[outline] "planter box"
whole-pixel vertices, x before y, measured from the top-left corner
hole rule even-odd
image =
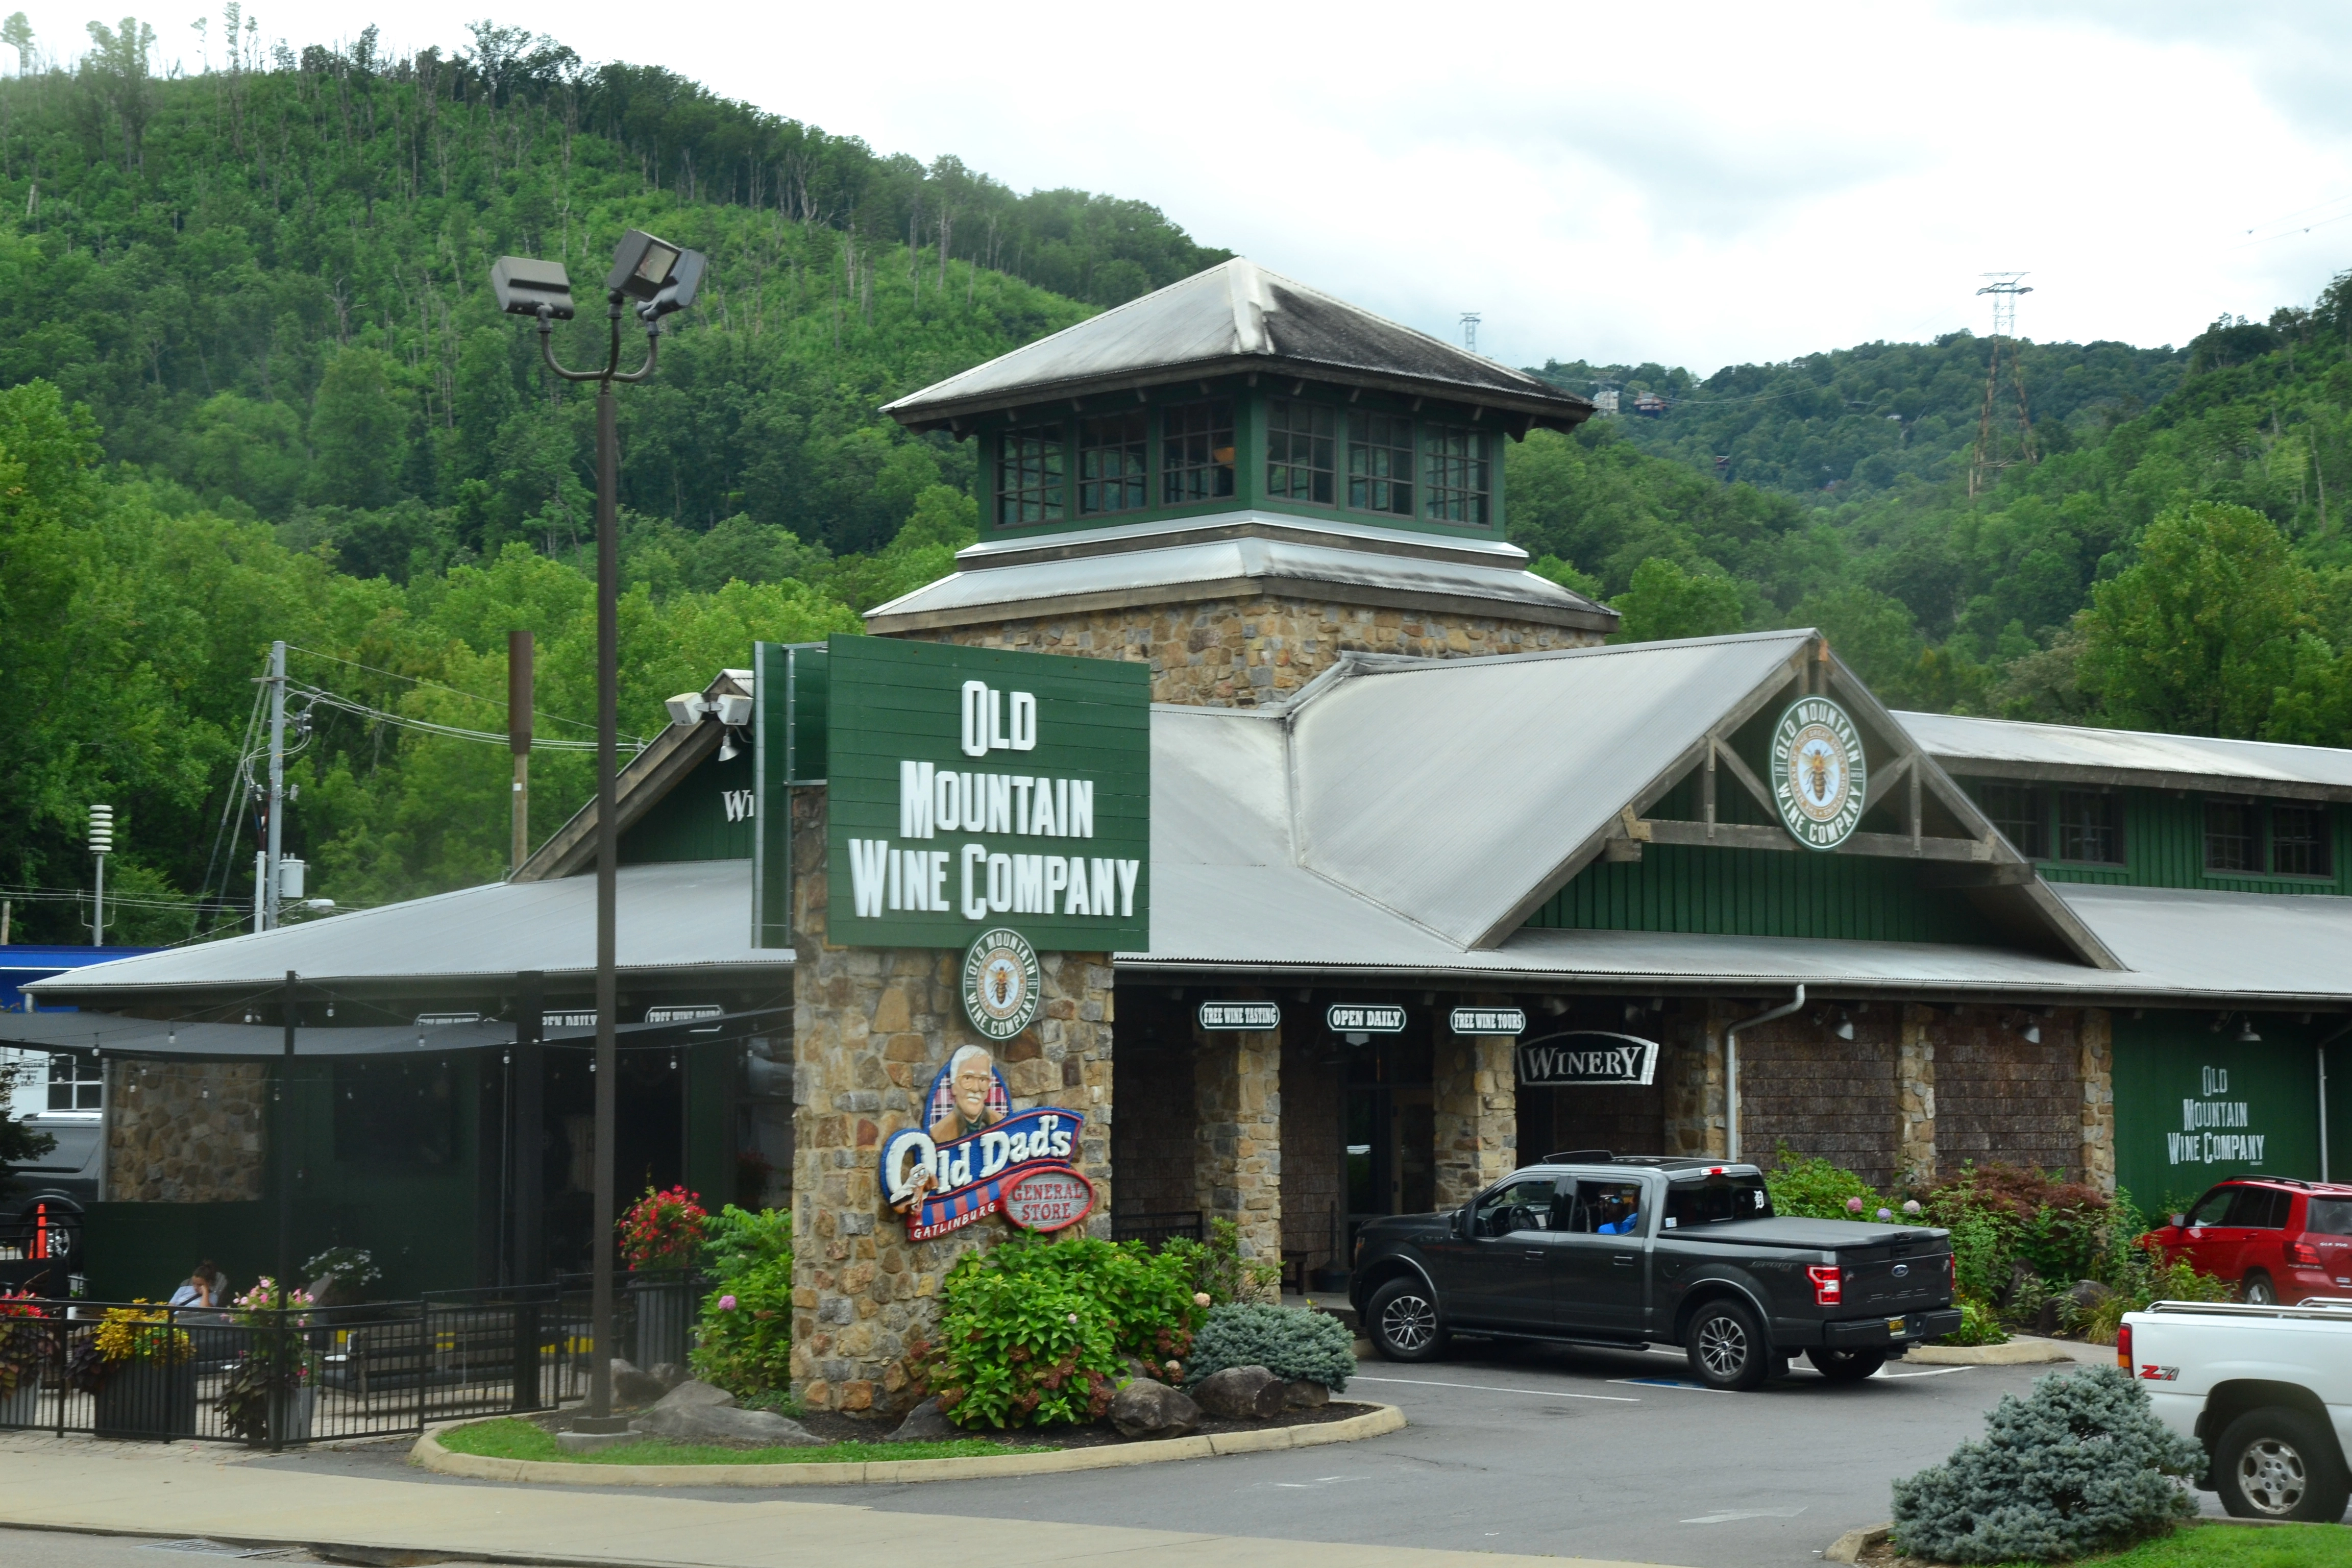
[[[150,1359],[134,1359],[114,1366],[95,1397],[95,1434],[103,1438],[162,1440],[195,1435],[196,1369],[193,1361],[169,1363]]]
[[[698,1314],[699,1293],[682,1281],[675,1284],[632,1281],[627,1288],[635,1320],[635,1364],[646,1372],[663,1363],[686,1363],[691,1327]]]
[[[269,1413],[270,1432],[269,1442],[279,1445],[308,1442],[312,1435],[318,1393],[314,1386],[306,1385],[273,1400]]]
[[[0,1396],[0,1428],[27,1428],[38,1425],[40,1378],[37,1369],[23,1373],[14,1394]]]

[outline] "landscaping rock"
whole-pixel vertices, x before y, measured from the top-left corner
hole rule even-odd
[[[916,1405],[885,1440],[892,1442],[935,1441],[951,1440],[964,1435],[943,1412],[936,1396]]]
[[[1189,1435],[1199,1428],[1202,1416],[1202,1407],[1183,1393],[1150,1378],[1135,1378],[1120,1387],[1115,1395],[1109,1412],[1111,1421],[1122,1436],[1131,1438],[1171,1438]]]
[[[1307,1379],[1298,1379],[1283,1383],[1286,1408],[1297,1410],[1318,1408],[1328,1404],[1330,1392],[1327,1385]]]
[[[667,1400],[631,1424],[639,1433],[682,1443],[712,1444],[748,1447],[822,1446],[823,1441],[792,1420],[771,1413],[713,1404],[670,1405]]]
[[[730,1391],[706,1383],[689,1380],[676,1385],[655,1405],[656,1410],[702,1407],[727,1407],[736,1405],[736,1398]]]
[[[1229,1419],[1265,1419],[1280,1415],[1286,1405],[1286,1384],[1264,1365],[1228,1367],[1205,1378],[1192,1389],[1192,1398],[1209,1415]]]
[[[614,1403],[625,1405],[648,1405],[659,1400],[669,1391],[656,1379],[625,1359],[614,1358],[611,1363],[612,1395]]]
[[[2095,1280],[2085,1279],[2077,1281],[2063,1294],[2074,1302],[2079,1311],[2087,1312],[2113,1296],[2116,1292],[2105,1284]]]
[[[690,1379],[691,1374],[684,1365],[671,1361],[654,1364],[650,1371],[650,1375],[661,1384],[667,1390],[674,1390]]]

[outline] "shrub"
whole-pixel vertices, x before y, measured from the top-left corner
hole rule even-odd
[[[1965,1210],[1944,1216],[1954,1256],[1956,1293],[1985,1301],[2000,1299],[2009,1286],[2011,1273],[2013,1228],[2002,1215],[1989,1210]]]
[[[1208,1295],[1214,1305],[1262,1299],[1280,1279],[1280,1265],[1273,1260],[1244,1260],[1240,1254],[1238,1226],[1229,1218],[1212,1218],[1206,1244],[1173,1237],[1162,1244],[1160,1257],[1181,1259],[1195,1292]]]
[[[2106,1294],[2084,1308],[2070,1299],[2061,1308],[2061,1321],[2067,1331],[2096,1343],[2114,1344],[2124,1314],[2144,1310],[2156,1300],[2220,1301],[2230,1300],[2234,1292],[2230,1281],[2197,1271],[2186,1258],[2164,1266],[2151,1253],[2140,1252]]]
[[[1784,1143],[1778,1148],[1775,1167],[1764,1174],[1775,1215],[1842,1220],[1856,1217],[1849,1205],[1851,1199],[1861,1198],[1864,1214],[1874,1214],[1879,1207],[1895,1208],[1858,1175],[1822,1158],[1797,1156]]]
[[[1235,1366],[1262,1365],[1286,1380],[1316,1382],[1338,1393],[1356,1371],[1352,1334],[1335,1316],[1307,1310],[1237,1303],[1213,1309],[1194,1341],[1185,1365],[1185,1382],[1192,1385],[1222,1370]]]
[[[2194,1475],[2206,1462],[2200,1445],[2169,1432],[2155,1416],[2144,1391],[2116,1367],[2099,1367],[2041,1379],[2026,1399],[2005,1394],[1989,1415],[1986,1438],[1962,1444],[1945,1463],[1893,1483],[1895,1535],[1901,1551],[1912,1556],[1958,1563],[2063,1560],[2120,1547],[2169,1528],[2197,1512],[2193,1500],[2172,1478]]]
[[[2010,1336],[1990,1307],[1981,1301],[1962,1297],[1957,1302],[1962,1315],[1962,1324],[1958,1330],[1942,1337],[1937,1343],[1964,1346],[2006,1343]]]
[[[792,1313],[793,1237],[790,1211],[747,1210],[730,1205],[709,1218],[702,1261],[715,1284],[702,1302],[696,1343],[688,1359],[697,1377],[735,1393],[741,1401],[789,1386]]]
[[[1207,1305],[1195,1296],[1196,1275],[1205,1248],[1197,1244],[1171,1245],[1156,1253],[1140,1243],[1116,1244],[1077,1235],[1049,1240],[1023,1234],[961,1258],[942,1283],[936,1342],[923,1352],[925,1382],[952,1418],[965,1426],[1090,1421],[1102,1415],[1129,1357],[1161,1364],[1186,1357]]]

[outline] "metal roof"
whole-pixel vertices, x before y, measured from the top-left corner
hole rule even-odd
[[[1919,744],[1958,774],[2172,788],[2191,788],[2352,801],[2352,750],[1900,711],[1895,716]]]
[[[1408,535],[1400,549],[1366,548],[1368,533],[1396,535],[1399,531],[1312,529],[1293,519],[1241,515],[1219,520],[1213,538],[1181,527],[1121,534],[1118,550],[1032,553],[1005,565],[970,551],[959,557],[960,571],[866,612],[868,630],[885,635],[1016,616],[1081,613],[1214,597],[1286,595],[1320,600],[1486,615],[1605,632],[1615,628],[1615,613],[1523,568],[1525,553],[1508,546],[1490,562],[1465,558],[1458,549],[1414,549]]]
[[[383,985],[480,981],[539,970],[553,980],[593,973],[595,879],[581,876],[540,881],[496,883],[198,945],[165,950],[62,973],[26,987],[43,1003],[92,994],[118,996],[205,990],[261,994],[280,986],[289,970],[311,984]],[[717,977],[745,967],[772,969],[790,965],[792,952],[750,945],[751,864],[747,859],[623,867],[618,874],[617,955],[624,976]]]
[[[909,426],[939,425],[960,416],[1095,390],[1110,390],[1228,372],[1294,367],[1324,379],[1409,391],[1517,411],[1538,422],[1567,427],[1591,416],[1594,405],[1527,374],[1381,317],[1236,258],[890,403],[883,410]]]

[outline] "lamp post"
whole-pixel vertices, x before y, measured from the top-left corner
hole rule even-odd
[[[575,317],[567,272],[561,264],[506,256],[493,265],[491,281],[498,306],[505,313],[536,318],[543,360],[551,373],[566,381],[597,383],[597,885],[594,1072],[593,1344],[590,1419],[609,1431],[612,1389],[616,1058],[615,890],[617,866],[616,789],[617,668],[617,457],[615,385],[648,381],[656,370],[661,318],[691,304],[706,265],[703,256],[632,228],[620,240],[606,283],[609,331],[607,361],[600,370],[568,371],[553,357],[552,322]],[[645,362],[633,373],[619,372],[624,303],[633,300],[646,328],[648,348]]]
[[[103,945],[104,916],[104,869],[106,858],[112,848],[113,809],[110,805],[100,804],[89,805],[88,842],[96,862],[96,880],[93,908],[92,945]]]

